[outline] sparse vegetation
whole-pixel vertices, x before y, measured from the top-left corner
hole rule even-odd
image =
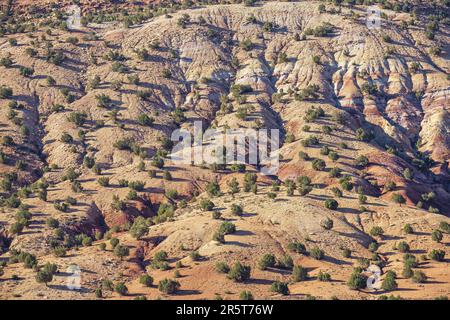
[[[446,85],[450,78],[448,70],[448,0],[413,2],[333,1],[314,4],[217,1],[144,2],[128,1],[66,1],[60,4],[8,0],[0,9],[0,128],[0,255],[1,295],[8,299],[63,299],[75,297],[101,299],[167,299],[183,286],[178,298],[252,299],[271,297],[284,300],[290,289],[299,299],[444,299],[446,255],[450,231],[448,206]],[[257,143],[266,130],[271,139],[279,128],[279,168],[276,174],[265,174],[267,157],[258,144],[256,162],[252,160],[253,130],[258,129]],[[220,150],[213,147],[216,135],[199,139],[200,133],[210,133],[210,128],[222,133],[244,130],[245,160],[220,162],[226,153],[237,155],[232,142]],[[79,293],[58,288],[65,280],[65,268],[82,260],[83,288]],[[375,3],[381,7],[382,30],[366,32],[365,9]],[[381,267],[381,295],[369,294],[365,283],[373,265]],[[71,30],[66,5],[80,5],[82,30]],[[198,151],[216,161],[194,157],[185,163],[177,163],[178,149],[186,142],[196,147],[182,149],[192,156]],[[205,286],[195,286],[216,277],[222,287],[201,292]],[[342,270],[350,270],[344,277],[353,293],[341,285]],[[267,145],[273,160],[278,148]],[[37,290],[25,290],[33,281]],[[402,297],[390,294],[400,290]]]

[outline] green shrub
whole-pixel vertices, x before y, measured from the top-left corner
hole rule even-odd
[[[218,273],[222,273],[227,274],[230,270],[230,268],[227,263],[226,263],[222,261],[221,262],[217,262],[215,266],[216,270]]]
[[[418,262],[415,256],[411,254],[407,253],[406,253],[403,258],[404,266],[407,267],[414,268],[418,266]]]
[[[412,234],[414,231],[411,225],[409,224],[405,224],[403,228],[402,229],[405,234]]]
[[[311,179],[307,176],[301,176],[297,177],[296,181],[298,185],[308,186],[311,185]]]
[[[13,95],[13,90],[9,87],[4,86],[0,86],[0,99],[10,99]]]
[[[212,240],[215,241],[219,242],[220,243],[225,243],[225,235],[222,233],[218,231],[216,231],[213,235]]]
[[[228,273],[228,278],[236,282],[243,282],[249,279],[250,277],[251,271],[251,267],[249,266],[243,265],[239,262],[236,262],[233,266]]]
[[[236,178],[234,178],[228,183],[230,195],[231,194],[233,195],[240,192],[239,184]]]
[[[327,218],[321,221],[320,223],[321,227],[325,229],[326,230],[331,230],[333,227],[333,220],[327,217]]]
[[[128,289],[126,285],[122,282],[119,283],[115,285],[117,286],[114,287],[114,291],[118,293],[119,295],[123,295],[122,296],[127,294],[128,293]]]
[[[298,188],[299,193],[301,196],[305,196],[311,192],[312,191],[312,187],[311,186],[299,185]]]
[[[365,131],[363,128],[358,128],[356,131],[356,139],[367,142],[371,141],[373,138],[373,134],[370,132]],[[376,93],[376,92],[374,87],[365,87],[368,89],[364,91],[366,91],[370,93]]]
[[[349,258],[351,255],[351,250],[347,248],[343,248],[342,251],[342,256],[345,258]]]
[[[306,153],[302,151],[301,150],[298,154],[300,159],[307,161],[310,159],[309,155]]]
[[[0,59],[0,66],[2,66],[6,68],[7,68],[11,67],[14,63],[14,62],[11,58],[7,57],[5,57]]]
[[[292,242],[288,244],[288,250],[301,254],[304,254],[306,252],[306,248],[305,245],[299,242]]]
[[[251,41],[252,40],[246,39],[244,40],[239,43],[239,47],[246,51],[251,51],[253,47],[253,45]]]
[[[315,55],[311,58],[313,58],[313,62],[316,64],[320,64],[321,61],[320,56]]]
[[[25,228],[25,224],[22,222],[16,222],[11,225],[9,230],[11,234],[20,234],[23,230]]]
[[[198,251],[192,251],[189,256],[191,257],[189,258],[193,261],[198,261],[202,258]]]
[[[145,187],[145,182],[141,181],[131,181],[128,183],[128,187],[133,190],[138,191],[143,191]]]
[[[54,208],[59,211],[63,212],[67,212],[69,208],[69,204],[68,204],[64,202],[56,201],[54,204]]]
[[[68,37],[67,39],[66,37],[66,42],[71,44],[74,45],[78,44],[79,40],[77,37]]]
[[[384,189],[387,191],[394,191],[396,188],[396,183],[392,181],[389,181],[385,184]]]
[[[216,197],[221,195],[223,193],[221,193],[219,184],[216,182],[211,182],[207,184],[206,189],[207,192],[210,197]]]
[[[370,235],[374,237],[380,237],[384,234],[384,230],[381,227],[377,226],[373,226],[375,227],[372,227],[370,231]]]
[[[175,210],[172,204],[168,203],[163,203],[159,206],[158,210],[157,215],[155,218],[155,223],[158,223],[166,221],[171,218],[173,217],[174,211]]]
[[[53,280],[53,274],[43,270],[39,271],[38,272],[35,278],[38,283],[45,283],[46,287],[47,285],[47,284]]]
[[[321,260],[323,259],[325,255],[324,251],[317,247],[315,247],[310,250],[310,256],[317,260]]]
[[[348,287],[353,290],[357,290],[362,289],[366,287],[367,277],[357,270],[356,270],[351,274],[350,278],[347,283]]]
[[[293,261],[292,257],[286,254],[282,256],[282,257],[277,260],[277,267],[278,267],[282,269],[286,269],[291,270],[293,267]]]
[[[319,281],[326,282],[331,281],[331,276],[330,274],[325,272],[319,271],[317,278]]]
[[[386,273],[384,280],[382,282],[381,288],[386,291],[389,291],[397,289],[398,285],[396,281],[396,273],[390,270]]]
[[[136,200],[138,199],[138,195],[136,191],[132,190],[131,189],[126,197],[127,200]]]
[[[235,215],[241,215],[243,214],[243,210],[242,206],[236,204],[232,204],[231,207],[231,213]]]
[[[103,293],[101,288],[96,288],[95,290],[95,294],[96,298],[101,298],[103,297]]]
[[[116,245],[114,248],[114,255],[115,255],[121,259],[121,260],[125,257],[129,255],[129,248],[125,246],[120,245]]]
[[[215,206],[215,205],[211,200],[207,199],[202,199],[200,202],[200,208],[204,211],[211,211]]]
[[[343,196],[343,192],[338,188],[336,187],[332,187],[331,190],[336,197],[341,197]]]
[[[163,168],[164,166],[164,161],[160,156],[159,158],[158,156],[153,158],[151,163],[152,165],[153,166],[159,169]]]
[[[29,77],[33,75],[34,73],[34,69],[28,67],[24,67],[22,65],[19,69],[19,73],[23,76],[25,77]]]
[[[149,116],[145,114],[141,114],[140,116],[139,114],[138,120],[137,120],[139,124],[141,124],[143,126],[151,126],[154,122],[154,118],[150,117]]]
[[[97,181],[100,186],[104,187],[108,187],[110,182],[110,179],[107,177],[100,177]]]
[[[59,221],[56,219],[51,217],[49,218],[48,218],[46,222],[47,226],[53,229],[58,228],[59,226]]]
[[[145,274],[143,275],[141,275],[139,279],[139,282],[144,285],[148,287],[152,286],[153,282],[153,277],[149,276],[151,275]]]
[[[325,200],[325,207],[328,209],[332,210],[336,210],[338,207],[338,202],[336,200],[332,199],[329,199]]]
[[[405,168],[403,172],[403,177],[408,180],[411,180],[413,177],[413,171],[412,173],[411,169],[407,168]]]
[[[417,270],[415,270],[412,277],[412,281],[416,283],[422,283],[426,282],[427,278],[426,274],[424,272]]]
[[[266,270],[267,268],[274,267],[276,263],[276,260],[274,255],[272,254],[265,254],[260,260],[258,264],[258,265],[261,270]]]
[[[149,228],[147,220],[144,217],[140,216],[134,220],[132,225],[129,231],[132,236],[136,239],[140,239],[140,238],[148,233]]]
[[[444,221],[441,221],[439,225],[439,229],[443,232],[448,233],[450,233],[450,224]]]
[[[93,245],[92,244],[92,238],[91,238],[88,236],[84,236],[82,240],[82,245],[86,247],[89,246]]]
[[[268,192],[267,194],[268,198],[273,200],[274,199],[275,199],[277,195],[275,194],[277,193],[272,192]]]
[[[164,69],[162,72],[162,76],[167,79],[170,79],[172,76],[172,72],[168,69]]]
[[[379,246],[377,242],[373,241],[375,242],[371,242],[369,245],[368,250],[372,252],[376,252],[377,251]]]
[[[53,248],[53,253],[55,257],[65,257],[66,255],[66,249],[64,247],[60,246]]]
[[[122,73],[126,73],[127,69],[128,69],[126,65],[120,62],[116,61],[114,62],[113,62],[111,66],[111,70],[114,72]]]
[[[106,280],[102,280],[101,285],[102,290],[107,291],[112,291],[114,290],[114,286],[112,281],[108,279],[104,279]]]
[[[297,265],[293,267],[292,278],[293,281],[296,282],[304,281],[308,279],[308,273],[307,269],[300,265]]]
[[[437,261],[444,261],[445,255],[445,251],[443,250],[439,250],[433,249],[429,254],[430,259]]]
[[[170,172],[168,170],[164,170],[163,173],[163,179],[169,181],[173,180],[172,179],[172,176]]]
[[[254,298],[251,292],[249,291],[245,291],[245,290],[241,292],[239,296],[240,300],[254,300]]]
[[[168,257],[168,255],[166,251],[159,251],[157,252],[156,252],[153,258],[153,260],[158,261],[166,261]]]
[[[320,150],[320,154],[323,155],[328,155],[330,152],[330,148],[329,150],[328,146],[323,146]]]
[[[278,281],[276,281],[272,283],[270,291],[273,292],[279,293],[283,295],[288,295],[289,293],[289,291],[287,283]]]
[[[217,210],[213,210],[212,213],[212,218],[215,219],[220,219],[221,217],[221,212]]]
[[[112,203],[111,205],[112,209],[120,211],[125,209],[126,207],[126,205],[124,201],[120,200],[120,198],[116,195],[114,195],[113,198]]]
[[[432,240],[439,243],[442,241],[443,237],[443,235],[441,231],[437,230],[433,230],[432,234],[431,237],[432,235]]]
[[[361,193],[358,197],[359,203],[362,204],[366,204],[367,202],[367,196],[366,196],[362,194]]]
[[[309,147],[319,145],[320,142],[318,137],[314,136],[310,136],[305,139],[301,141],[302,146],[307,147]]]
[[[67,118],[68,121],[73,123],[77,126],[79,127],[84,125],[84,124],[87,119],[87,114],[84,112],[72,112]]]
[[[404,253],[409,252],[410,248],[410,247],[407,242],[403,241],[402,241],[397,244],[397,248],[400,252]]]
[[[225,221],[220,225],[219,230],[219,232],[225,235],[227,234],[231,234],[235,232],[236,232],[236,227],[233,223],[226,221]]]
[[[354,186],[352,182],[351,183],[351,178],[349,176],[345,176],[339,180],[339,182],[343,190],[350,191],[352,190]]]
[[[324,170],[326,166],[325,161],[324,161],[321,159],[314,159],[312,162],[312,168],[317,171],[321,171]]]
[[[339,155],[338,153],[334,151],[330,151],[328,155],[328,158],[333,161],[337,161],[339,159]],[[332,174],[330,171],[330,175]],[[337,174],[336,176],[338,176]]]
[[[367,269],[370,265],[370,260],[367,258],[366,258],[363,257],[358,259],[358,264],[362,267],[360,268]]]
[[[396,203],[402,204],[406,203],[406,199],[400,194],[396,193],[393,193],[391,197],[392,201]]]

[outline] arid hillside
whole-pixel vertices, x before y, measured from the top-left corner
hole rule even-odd
[[[31,11],[26,1],[13,1],[4,6],[0,29],[0,192],[0,299],[186,298],[359,299],[395,298],[432,299],[450,294],[449,250],[450,180],[450,81],[448,4],[383,3],[380,7],[380,28],[367,27],[367,6],[314,1],[207,5],[181,4],[145,4],[81,1],[81,26],[74,31],[67,22],[69,2],[37,1]],[[278,175],[264,176],[253,165],[177,165],[170,160],[171,134],[177,128],[192,129],[193,121],[202,121],[204,129],[254,128],[279,129],[282,135]],[[383,286],[375,291],[365,288],[369,265],[379,266]],[[81,290],[69,290],[66,283],[72,279],[69,266],[81,268]]]

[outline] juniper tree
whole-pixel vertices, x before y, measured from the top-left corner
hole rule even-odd
[[[239,262],[236,262],[233,266],[228,273],[228,278],[235,281],[236,282],[244,282],[250,278],[251,271],[251,267],[249,266],[243,265]]]
[[[160,291],[167,294],[172,294],[176,292],[180,288],[180,284],[178,281],[166,278],[166,279],[161,280],[158,285],[158,287],[159,291]]]
[[[114,254],[122,260],[123,260],[123,258],[129,255],[129,248],[125,246],[120,245],[116,245],[114,248]]]
[[[234,194],[239,193],[240,191],[239,184],[236,178],[235,177],[228,183],[229,189],[229,193],[234,196]]]
[[[442,241],[443,237],[442,232],[438,230],[433,230],[432,235],[432,240],[439,243]]]
[[[276,263],[276,260],[274,255],[272,254],[264,254],[266,255],[262,256],[258,264],[259,268],[262,270],[266,270],[267,268],[274,267]]]
[[[119,283],[114,286],[114,291],[118,293],[118,294],[122,296],[127,294],[128,293],[128,289],[126,285],[122,282]]]
[[[39,283],[43,283],[47,286],[49,285],[47,284],[53,280],[53,274],[49,272],[44,270],[40,270],[36,275],[36,281]]]
[[[297,265],[293,267],[292,278],[293,281],[296,282],[304,281],[308,279],[308,273],[307,269],[300,265]]]
[[[321,221],[320,223],[321,227],[325,229],[326,230],[331,230],[333,227],[333,220],[327,217],[327,218]]]

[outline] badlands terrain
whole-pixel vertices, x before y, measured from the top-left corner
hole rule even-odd
[[[102,1],[16,1],[1,1],[0,32],[0,299],[446,299],[450,293],[450,175],[448,167],[450,156],[450,22],[448,1],[420,2],[379,1],[380,27],[367,27],[367,8],[376,2],[328,1],[223,3]],[[178,128],[191,129],[194,121],[201,121],[204,128],[257,128],[281,130],[280,167],[276,175],[264,176],[253,165],[176,164],[171,161],[171,133]],[[82,15],[76,30],[67,21],[70,6],[79,4]],[[366,288],[366,278],[375,279],[375,288]]]

